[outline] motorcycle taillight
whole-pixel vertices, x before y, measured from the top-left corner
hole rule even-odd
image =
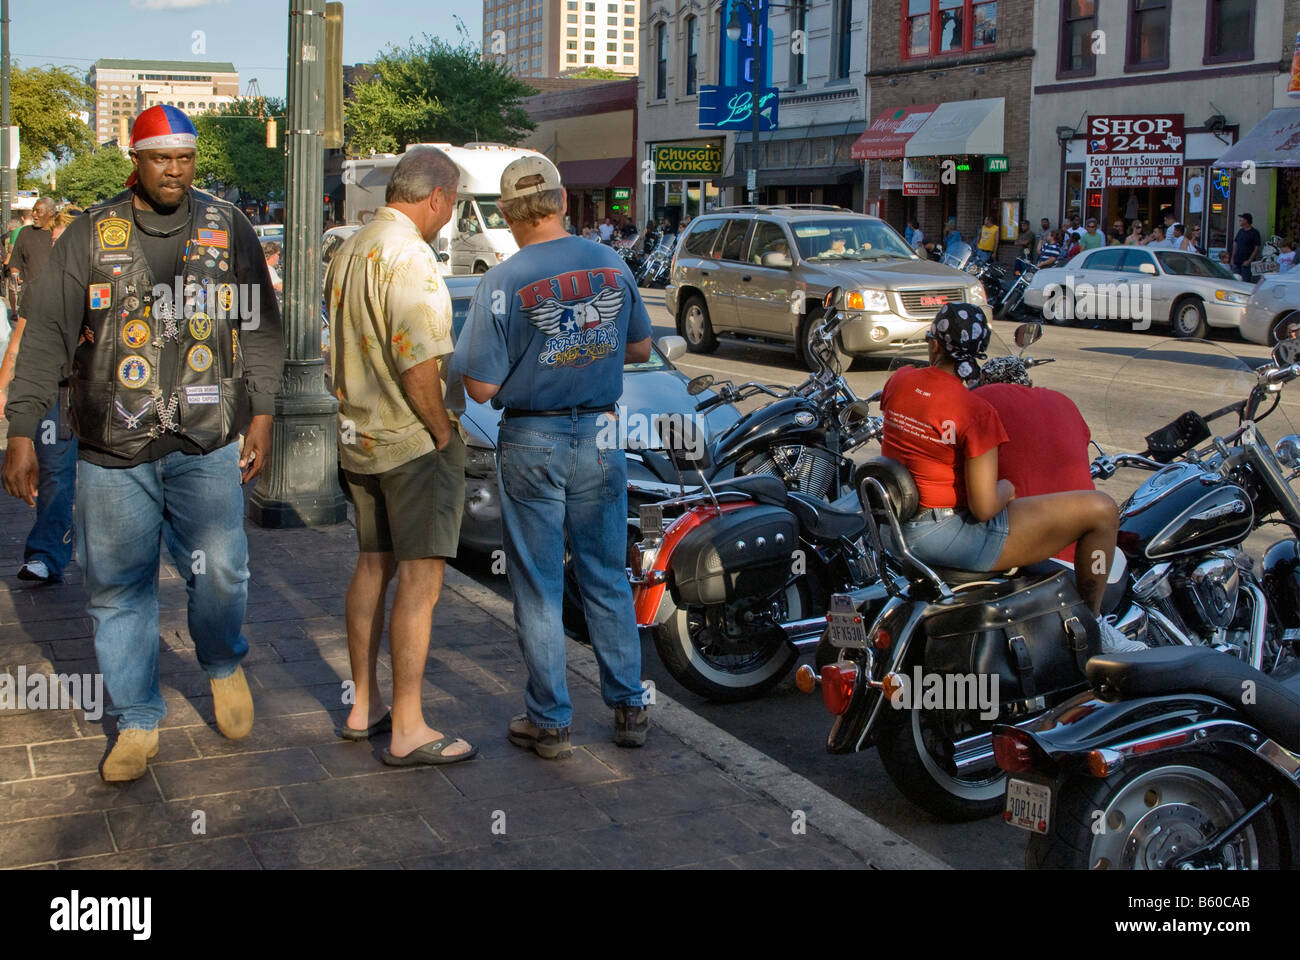
[[[996,763],[1004,772],[1021,772],[1033,769],[1041,752],[1034,740],[1028,733],[1013,727],[996,728],[992,736],[993,751]]]
[[[838,663],[824,666],[820,674],[823,697],[826,707],[831,714],[837,716],[842,715],[847,709],[855,688],[858,677],[858,665],[851,663]]]

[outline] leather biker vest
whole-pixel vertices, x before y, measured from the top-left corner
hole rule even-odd
[[[176,277],[154,278],[137,236],[130,190],[86,212],[91,224],[91,270],[87,293],[89,311],[74,358],[70,387],[71,420],[80,441],[94,448],[131,459],[152,440],[168,432],[186,437],[207,453],[232,442],[247,423],[249,410],[239,339],[240,307],[249,304],[238,288],[232,263],[234,206],[211,195],[192,189],[190,231],[179,284]]]

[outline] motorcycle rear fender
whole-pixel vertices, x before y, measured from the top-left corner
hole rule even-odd
[[[879,725],[882,712],[886,707],[882,692],[867,681],[879,681],[880,677],[868,677],[860,675],[846,711],[836,718],[827,739],[827,752],[834,754],[858,752],[874,745],[873,734]],[[871,623],[866,633],[869,641],[882,629],[888,631],[892,642],[879,674],[905,669],[913,644],[913,639],[927,604],[907,597],[891,597]],[[915,648],[923,653],[923,643]]]
[[[1300,789],[1300,755],[1263,735],[1226,702],[1207,695],[1189,693],[1106,702],[1091,692],[1085,692],[1058,706],[1032,724],[1020,729],[1032,738],[1040,750],[1033,770],[1050,778],[1063,779],[1075,775],[1090,776],[1089,753],[1100,750],[1111,772],[1134,759],[1174,753],[1195,746],[1220,745],[1251,756]],[[999,724],[993,731],[995,737],[1008,727]]]

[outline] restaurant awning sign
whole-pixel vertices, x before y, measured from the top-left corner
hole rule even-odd
[[[1087,168],[1086,189],[1167,187],[1181,186],[1185,139],[1183,114],[1160,115],[1102,115],[1089,117],[1087,129]]]
[[[653,152],[654,165],[656,178],[679,178],[714,177],[721,174],[723,159],[721,146],[715,143],[676,143],[656,145]]]

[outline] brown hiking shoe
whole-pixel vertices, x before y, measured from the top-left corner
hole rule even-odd
[[[248,735],[252,728],[254,720],[254,709],[250,691],[242,667],[237,667],[234,673],[223,679],[209,679],[214,699],[214,711],[219,731],[228,739],[239,739]]]
[[[103,763],[101,774],[104,782],[124,782],[137,780],[146,772],[147,760],[158,754],[158,730],[125,729],[121,731],[113,748]]]
[[[648,708],[642,706],[619,704],[614,709],[615,744],[625,747],[640,747],[645,745],[649,724]]]
[[[536,727],[528,718],[525,713],[513,717],[509,724],[507,739],[514,745],[532,750],[544,759],[563,759],[571,757],[570,727],[544,729]]]

